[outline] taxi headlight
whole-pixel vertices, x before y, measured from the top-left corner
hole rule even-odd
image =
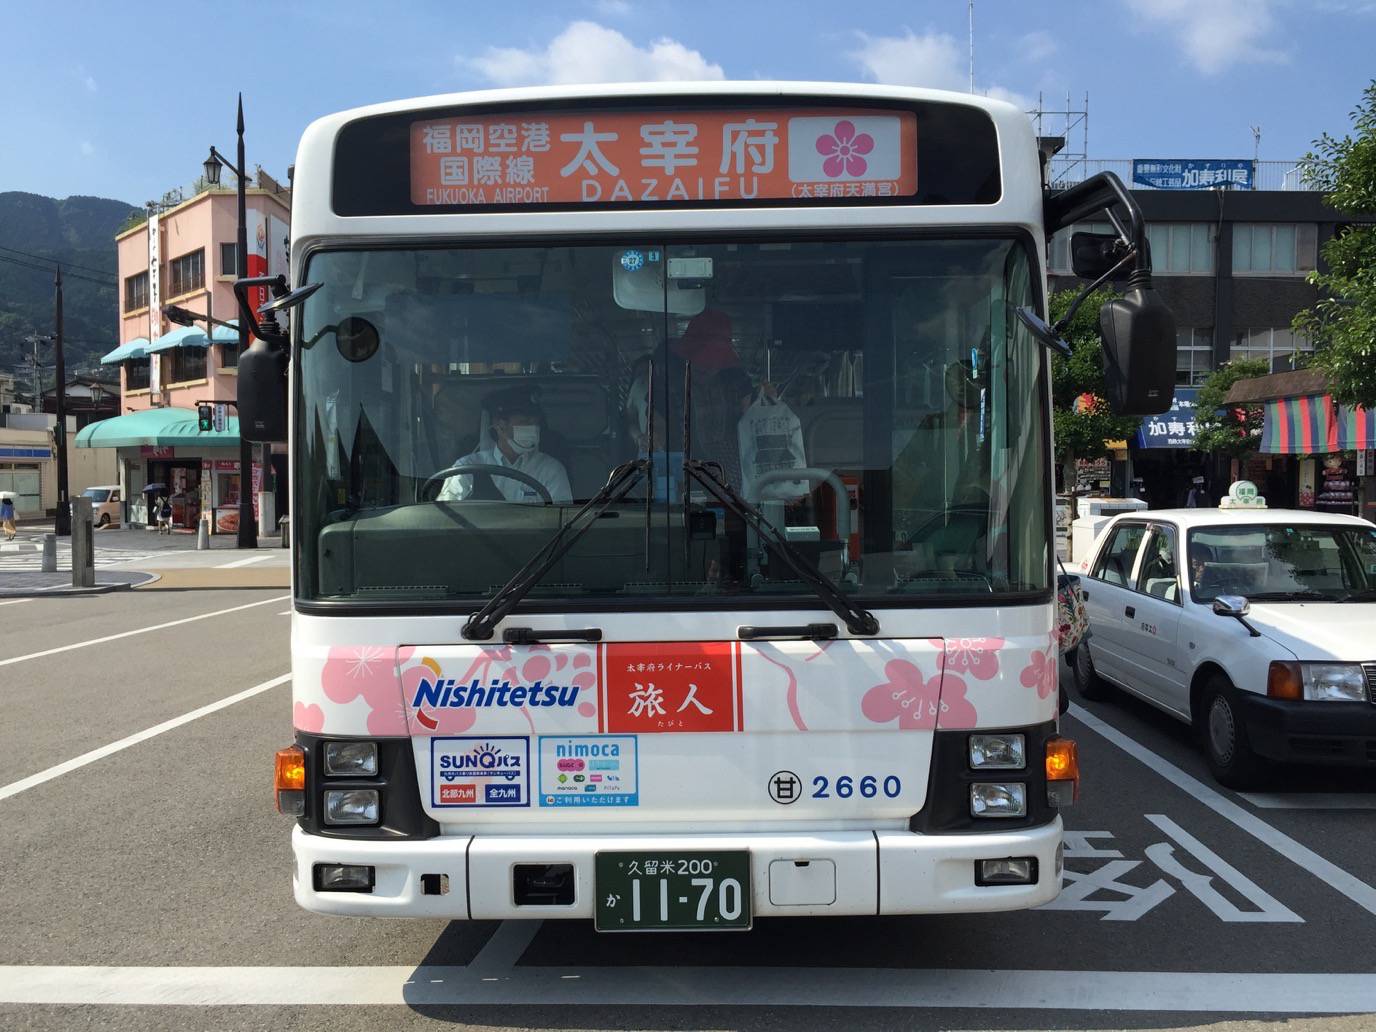
[[[1301,663],[1305,699],[1313,701],[1335,701],[1358,702],[1366,701],[1366,687],[1364,674],[1360,665],[1340,663]]]

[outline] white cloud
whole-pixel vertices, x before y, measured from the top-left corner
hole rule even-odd
[[[968,52],[965,45],[947,33],[931,32],[921,35],[905,30],[902,36],[873,36],[858,32],[860,46],[847,54],[870,79],[883,84],[919,86],[968,92],[969,84]],[[979,81],[977,68],[976,88],[978,92],[993,98],[1011,102],[1025,111],[1034,106],[1029,98],[999,85],[987,85]]]
[[[1238,63],[1257,62],[1284,62],[1290,58],[1283,51],[1267,47],[1262,44],[1275,25],[1273,13],[1274,0],[1127,0],[1130,9],[1144,22],[1171,32],[1190,61],[1201,73],[1215,75]]]
[[[717,80],[725,78],[721,65],[708,61],[701,53],[665,36],[642,48],[621,33],[589,21],[574,21],[545,46],[528,48],[490,47],[479,57],[460,57],[457,63],[498,86],[636,81]]]
[[[1049,33],[1042,30],[1035,30],[1024,35],[1018,42],[1018,48],[1025,60],[1035,63],[1047,60],[1058,52],[1058,41]]]

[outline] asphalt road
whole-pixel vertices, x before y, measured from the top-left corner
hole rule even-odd
[[[390,921],[322,917],[297,910],[290,893],[289,822],[274,812],[270,796],[270,755],[290,738],[288,601],[274,589],[138,592],[0,604],[0,796],[0,1028],[321,1028],[334,1032],[381,1027],[756,1029],[1100,1028],[1365,1029],[1376,1027],[1376,776],[1286,770],[1266,792],[1247,799],[1213,785],[1184,728],[1127,698],[1077,706],[1064,725],[1080,744],[1086,792],[1067,818],[1067,883],[1059,901],[1037,912],[959,917],[763,921],[741,935],[600,936],[587,923]],[[298,1006],[252,1003],[312,989],[323,1002]],[[70,1001],[131,998],[167,1002],[93,1005]]]

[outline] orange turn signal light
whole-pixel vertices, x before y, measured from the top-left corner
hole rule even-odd
[[[275,791],[304,791],[306,780],[304,751],[298,744],[277,750],[275,757]]]
[[[1045,748],[1045,773],[1048,783],[1069,782],[1073,785],[1071,800],[1078,800],[1080,775],[1077,744],[1074,740],[1057,736],[1047,740]]]
[[[1297,701],[1303,699],[1303,681],[1298,663],[1283,661],[1272,661],[1268,667],[1267,696],[1271,698]]]

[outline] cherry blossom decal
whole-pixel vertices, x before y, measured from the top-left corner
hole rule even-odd
[[[1023,669],[1020,675],[1020,682],[1024,687],[1037,689],[1038,698],[1045,699],[1057,691],[1058,657],[1056,646],[1053,644],[1048,650],[1033,650],[1030,654],[1029,665]]]
[[[998,651],[1004,646],[1004,639],[996,637],[948,638],[944,640],[944,669],[954,674],[972,677],[977,680],[991,680],[999,675]],[[932,639],[932,645],[942,649],[941,640]]]
[[[846,175],[853,177],[863,176],[868,168],[868,161],[862,156],[870,153],[875,145],[873,137],[867,132],[857,133],[854,124],[845,118],[837,122],[832,132],[818,137],[815,145],[817,152],[825,157],[822,167],[823,173],[831,179]]]
[[[293,708],[293,725],[296,729],[310,733],[318,733],[322,731],[324,726],[324,713],[320,706],[312,704],[308,705],[300,701],[296,701]]]
[[[379,735],[405,735],[407,731],[404,709],[396,680],[395,662],[404,662],[414,650],[405,648],[396,651],[395,658],[390,648],[371,645],[335,646],[330,648],[321,675],[321,685],[326,699],[343,706],[361,697],[371,710],[367,723],[368,733]]]

